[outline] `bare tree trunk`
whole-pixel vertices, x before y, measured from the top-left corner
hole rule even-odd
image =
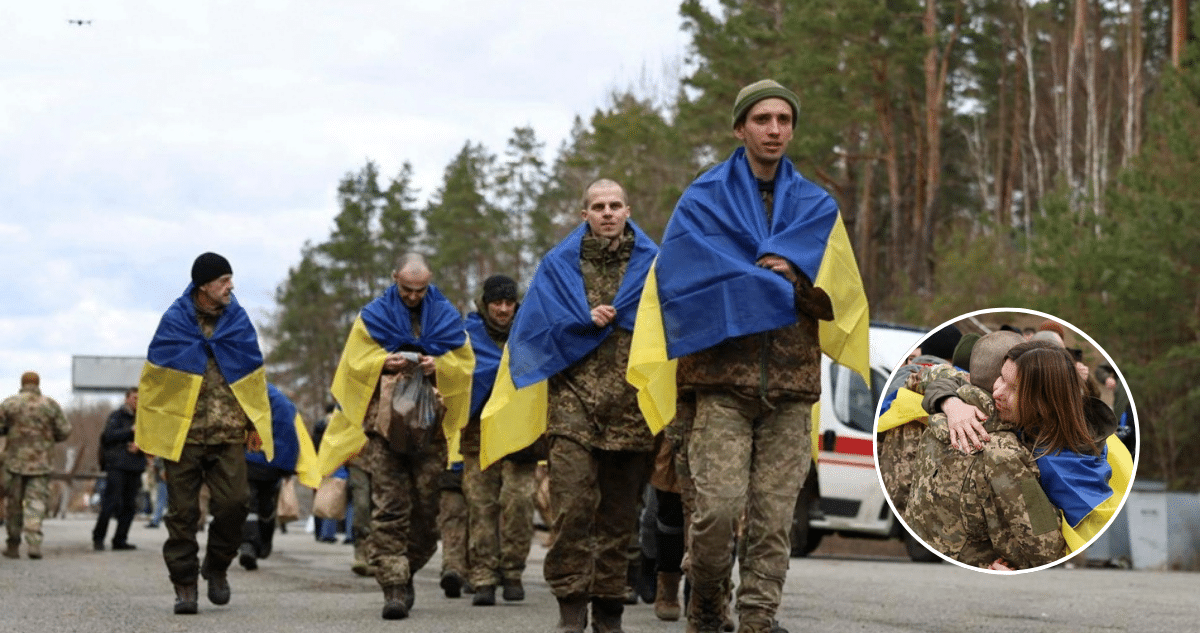
[[[1127,30],[1125,58],[1126,64],[1126,78],[1123,151],[1120,164],[1122,169],[1127,168],[1135,156],[1140,153],[1141,116],[1143,96],[1143,59],[1144,35],[1142,31],[1142,17],[1143,5],[1142,0],[1132,0],[1130,4],[1130,14]]]
[[[1034,172],[1032,182],[1027,181],[1024,188],[1026,193],[1024,197],[1027,207],[1030,199],[1040,200],[1046,191],[1046,170],[1039,141],[1036,132],[1038,120],[1038,104],[1033,41],[1030,36],[1029,25],[1029,7],[1026,0],[1018,0],[1022,21],[1022,44],[1028,92],[1028,150],[1032,158]],[[1011,225],[1011,217],[1005,224]]]
[[[1172,23],[1170,53],[1173,67],[1177,69],[1181,67],[1182,55],[1186,43],[1188,23],[1188,0],[1173,0],[1171,17]]]
[[[917,237],[917,252],[932,255],[932,228],[940,186],[941,162],[941,124],[945,98],[945,89],[951,53],[961,21],[961,6],[956,12],[953,30],[945,36],[946,45],[943,51],[938,48],[939,25],[937,19],[937,0],[926,0],[923,22],[924,33],[930,42],[930,47],[925,56],[924,63],[925,93],[925,155],[923,186],[924,190],[915,208],[914,226]],[[932,256],[915,259],[916,273],[913,278],[918,291],[931,292]]]

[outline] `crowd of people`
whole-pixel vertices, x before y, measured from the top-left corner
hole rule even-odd
[[[118,518],[112,549],[127,549],[132,491],[149,454],[161,460],[166,503],[164,558],[178,614],[197,614],[200,578],[213,605],[231,600],[227,571],[235,557],[248,570],[270,554],[278,496],[287,476],[316,489],[340,471],[347,540],[354,542],[353,572],[374,577],[381,590],[383,619],[405,619],[415,606],[414,576],[443,545],[440,587],[448,599],[470,592],[473,607],[525,599],[522,574],[531,546],[539,461],[547,465],[542,515],[551,534],[543,575],[558,604],[556,632],[618,633],[639,577],[653,578],[655,614],[663,620],[686,619],[688,632],[784,633],[776,618],[788,568],[791,514],[811,461],[812,407],[820,399],[820,353],[864,374],[868,373],[866,297],[838,210],[831,196],[798,174],[785,154],[801,112],[796,94],[772,80],[761,80],[740,90],[729,121],[741,148],[696,178],[679,201],[659,245],[633,222],[633,205],[620,183],[601,177],[581,192],[580,225],[544,256],[522,299],[514,279],[500,274],[487,278],[467,319],[433,284],[434,272],[418,253],[401,256],[392,273],[394,284],[363,308],[352,326],[330,388],[334,402],[311,439],[292,402],[267,380],[255,328],[233,295],[232,266],[223,256],[206,252],[194,260],[190,283],[160,320],[140,382],[104,430],[108,488],[93,538],[102,550],[110,517]],[[1093,456],[1099,440],[1073,417],[1073,434],[1051,433],[1025,386],[1032,357],[1063,365],[1062,354],[1041,344],[972,361],[974,376],[1001,376],[976,391],[990,391],[1000,421],[966,433],[1011,434],[1001,445],[1016,455],[1011,467],[1036,473],[1028,452],[1069,449]],[[35,375],[15,404],[0,407],[11,438],[24,432],[15,407],[41,415],[40,451],[70,432],[59,408],[38,393]],[[10,460],[9,550],[14,555],[22,492],[43,486],[49,464]],[[1024,567],[1040,561],[970,541],[979,561]],[[907,518],[928,515],[917,501],[936,497],[916,460]],[[652,511],[653,559],[639,556],[639,514],[645,500]],[[948,445],[963,442],[955,406],[944,399],[933,402],[951,418]],[[23,520],[32,557],[40,538],[34,502]],[[927,396],[949,390],[919,372]],[[203,525],[208,533],[202,559],[196,533]],[[1041,515],[1025,531],[1046,534]],[[915,452],[932,454],[923,434]],[[332,538],[321,521],[315,537]]]

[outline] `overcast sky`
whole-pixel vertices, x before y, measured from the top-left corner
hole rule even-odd
[[[42,0],[0,3],[0,299],[0,397],[16,392],[22,371],[41,372],[43,392],[70,404],[72,355],[143,355],[162,312],[185,288],[194,256],[211,249],[231,259],[238,298],[259,322],[271,307],[271,297],[306,240],[325,240],[337,210],[335,195],[337,180],[371,158],[389,178],[411,160],[422,198],[439,185],[444,167],[468,139],[500,153],[514,126],[532,125],[552,157],[576,115],[590,116],[614,87],[633,85],[683,61],[687,45],[675,0],[440,2],[399,0],[257,1]]]

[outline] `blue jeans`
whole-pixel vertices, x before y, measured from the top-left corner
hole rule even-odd
[[[165,512],[167,505],[167,483],[159,478],[156,485],[155,498],[153,513],[149,523],[152,525],[159,525]]]

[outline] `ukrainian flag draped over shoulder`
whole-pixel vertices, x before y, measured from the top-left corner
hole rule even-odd
[[[470,393],[470,382],[474,360],[458,311],[434,285],[429,285],[421,305],[419,337],[412,330],[411,310],[401,300],[397,287],[394,285],[364,308],[353,325],[334,377],[331,392],[338,404],[323,438],[318,457],[320,474],[327,475],[359,451],[367,440],[362,428],[368,406],[376,388],[387,354],[404,349],[419,349],[423,354],[437,357],[437,380],[448,411],[442,423],[448,439],[466,424]]]
[[[269,460],[274,452],[271,417],[263,359],[255,329],[248,315],[234,296],[219,316],[212,337],[205,338],[197,320],[192,294],[194,286],[189,284],[182,295],[165,312],[149,346],[147,358],[139,382],[138,423],[135,430],[135,441],[145,452],[175,461],[180,457],[195,409],[209,354],[214,358],[220,371],[263,442],[263,449]]]
[[[319,486],[321,479],[316,466],[316,452],[306,427],[294,404],[274,384],[268,384],[268,392],[272,418],[274,455],[269,461],[262,452],[247,451],[246,456],[247,461],[267,465],[288,473],[296,473],[298,482],[313,489]]]
[[[542,259],[514,320],[499,366],[492,395],[482,411],[480,465],[484,468],[502,457],[530,445],[546,428],[547,402],[546,380],[575,363],[593,350],[617,327],[634,331],[643,285],[659,248],[633,221],[627,221],[634,234],[634,247],[613,304],[617,314],[615,322],[598,329],[592,321],[580,264],[581,243],[588,230],[586,223],[580,225]]]
[[[503,351],[488,335],[482,316],[477,312],[472,312],[466,317],[464,326],[469,336],[475,359],[474,371],[472,377],[469,416],[475,417],[480,415],[487,398],[492,392]]]
[[[675,414],[675,359],[701,351],[730,338],[768,331],[797,322],[793,286],[778,273],[754,265],[762,256],[773,253],[790,261],[831,297],[835,320],[818,324],[822,350],[834,360],[858,372],[869,384],[868,308],[857,265],[834,199],[824,190],[803,178],[784,157],[776,173],[771,222],[769,226],[757,184],[742,147],[727,160],[699,176],[684,193],[669,220],[657,261],[647,277],[627,377],[639,391],[640,408],[652,427],[666,425]]]

